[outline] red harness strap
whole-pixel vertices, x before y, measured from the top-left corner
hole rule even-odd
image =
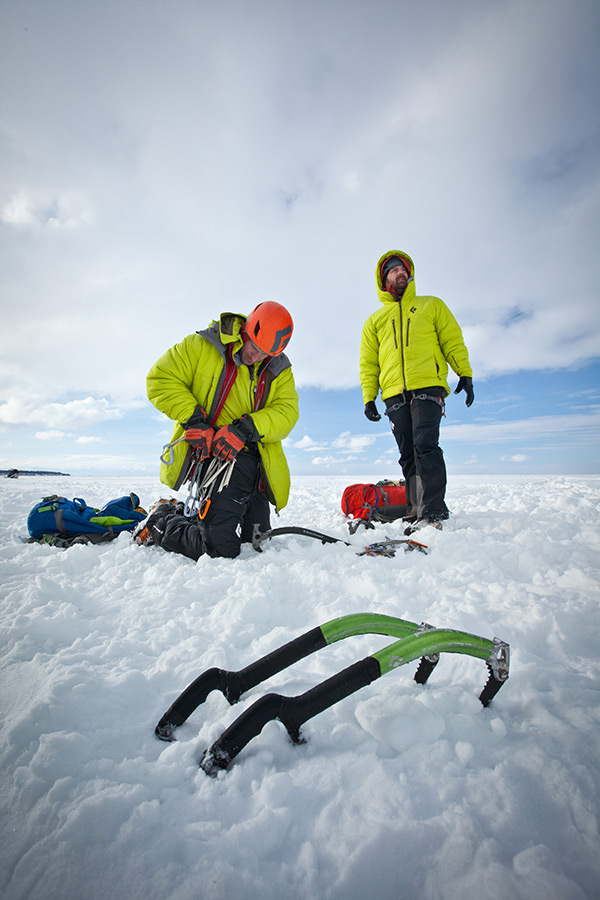
[[[263,401],[265,389],[266,371],[267,370],[263,370],[260,374],[258,379],[257,386],[254,399],[254,412],[260,409]]]
[[[226,362],[225,373],[219,396],[213,402],[213,406],[214,412],[211,418],[210,424],[214,426],[223,408],[229,393],[237,377],[237,367],[233,360],[233,348],[229,346]]]

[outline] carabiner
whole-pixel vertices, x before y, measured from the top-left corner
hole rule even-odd
[[[205,497],[198,511],[198,518],[202,521],[206,516],[208,512],[209,508],[211,504],[211,497]]]
[[[173,447],[178,443],[185,440],[185,436],[183,436],[178,439],[172,442],[165,444],[163,448],[162,452],[159,458],[161,463],[162,463],[166,466],[171,466],[174,462],[174,454]],[[168,448],[170,455],[169,462],[164,458],[165,452]]]

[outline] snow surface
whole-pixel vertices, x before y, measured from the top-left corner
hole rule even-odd
[[[237,560],[188,559],[134,544],[126,533],[109,545],[61,549],[24,543],[27,512],[41,497],[54,492],[98,506],[133,489],[146,506],[165,493],[156,479],[33,477],[1,481],[1,713],[2,812],[0,893],[5,900],[155,900],[266,900],[286,898],[433,900],[509,897],[513,900],[578,900],[600,896],[598,738],[599,700],[600,477],[451,477],[448,499],[453,515],[443,532],[420,533],[431,554],[398,552],[394,559],[357,557],[366,533],[349,536],[339,505],[344,485],[378,479],[373,473],[352,478],[295,477],[289,505],[273,525],[300,524],[351,540],[355,548],[287,535],[270,541],[261,555],[246,545]],[[251,691],[233,708],[215,691],[179,730],[176,744],[157,741],[154,724],[188,683],[210,666],[236,670],[312,628],[337,616],[370,610],[508,641],[512,652],[510,677],[487,710],[477,700],[488,674],[481,660],[446,653],[425,687],[413,682],[416,663],[397,669],[304,724],[305,744],[293,745],[280,722],[271,722],[216,779],[197,767],[202,753],[242,711],[267,691],[299,694],[392,641],[380,636],[353,637],[322,649]],[[369,538],[401,535],[399,523],[369,532]]]

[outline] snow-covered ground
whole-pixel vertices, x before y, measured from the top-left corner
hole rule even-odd
[[[420,532],[431,554],[398,552],[394,559],[358,557],[366,533],[350,537],[339,504],[344,485],[378,478],[365,473],[355,478],[294,478],[290,504],[273,525],[306,525],[352,541],[353,547],[288,536],[272,540],[261,555],[247,545],[237,560],[188,559],[135,545],[126,533],[105,546],[79,546],[66,551],[25,543],[27,511],[43,496],[55,492],[98,506],[133,489],[146,507],[165,492],[156,479],[33,477],[0,481],[1,657],[0,681],[2,802],[0,895],[6,900],[310,900],[488,900],[596,900],[600,891],[599,793],[600,477],[451,477],[447,499],[454,514],[443,532]],[[416,663],[399,668],[304,724],[305,744],[293,745],[280,722],[271,722],[216,779],[197,767],[201,754],[246,707],[269,690],[294,696],[392,641],[382,636],[354,637],[325,648],[250,691],[233,708],[215,691],[179,730],[176,744],[158,742],[153,726],[183,688],[209,666],[236,670],[334,616],[369,610],[507,641],[512,653],[510,678],[486,710],[477,699],[488,675],[483,661],[446,653],[425,687],[413,682]],[[367,536],[401,536],[396,523]]]

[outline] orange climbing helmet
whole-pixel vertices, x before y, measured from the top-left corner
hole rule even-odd
[[[276,356],[282,353],[291,338],[293,330],[293,321],[291,315],[285,307],[274,301],[264,301],[256,306],[249,315],[246,321],[245,330],[252,341],[259,349],[271,356]]]

